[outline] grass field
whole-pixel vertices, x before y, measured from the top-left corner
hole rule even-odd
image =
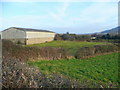
[[[62,47],[68,50],[68,53],[69,51],[72,55],[73,54],[79,49],[77,48],[84,47],[88,47],[96,45],[109,44],[111,43],[105,42],[84,42],[70,41],[53,41],[51,42],[43,43],[39,44],[27,45],[29,47],[33,46],[46,47]]]
[[[98,83],[111,83],[117,85],[119,81],[118,80],[118,53],[111,53],[113,54],[102,55],[94,57],[87,59],[78,59],[62,60],[46,61],[40,61],[32,62],[28,62],[29,65],[35,66],[39,67],[40,71],[44,73],[45,74],[50,74],[55,73],[62,74],[69,77],[77,80],[83,82],[87,83],[87,80]]]

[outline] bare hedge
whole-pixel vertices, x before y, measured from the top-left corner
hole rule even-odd
[[[113,44],[109,45],[96,45],[94,46],[95,50],[95,54],[103,53],[112,52],[118,51],[118,47],[115,45],[111,45]]]
[[[18,59],[21,61],[34,60],[54,60],[63,59],[76,58],[81,59],[79,58],[84,58],[92,56],[98,54],[105,53],[114,52],[119,50],[119,44],[114,44],[100,45],[96,45],[92,47],[83,47],[79,49],[78,50],[74,56],[70,56],[69,52],[66,49],[59,47],[54,48],[56,47],[25,47],[18,45],[13,44],[11,41],[8,41],[4,40],[3,43],[3,57],[13,57],[11,58],[15,57],[13,58]],[[8,56],[5,55],[9,54],[8,55]]]
[[[56,48],[58,47],[55,48],[51,47],[25,47],[18,45],[13,44],[11,41],[3,40],[3,51],[2,49],[3,53],[3,56],[6,57],[10,57],[14,58],[13,57],[20,60],[20,61],[35,60],[39,60],[37,59],[42,60],[50,60],[61,59],[68,58],[69,56],[68,52],[64,49],[60,47]],[[8,56],[6,56],[7,54],[8,52]]]
[[[76,52],[75,57],[78,59],[89,57],[95,55],[105,53],[114,52],[119,51],[118,46],[117,45],[109,44],[107,45],[96,45],[92,47],[85,47],[81,48]]]
[[[95,51],[95,48],[93,47],[84,47],[80,48],[77,52],[76,51],[75,58],[85,58],[85,57],[94,55]]]

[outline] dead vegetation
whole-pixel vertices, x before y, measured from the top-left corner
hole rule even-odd
[[[3,55],[6,59],[6,57],[11,57],[17,59],[21,60],[19,61],[35,60],[50,60],[63,59],[69,57],[69,56],[66,50],[60,47],[56,48],[50,47],[21,47],[23,46],[13,44],[11,41],[4,40],[3,43]],[[5,55],[9,54],[8,55],[8,56]]]
[[[86,58],[89,57],[97,55],[106,53],[115,52],[119,51],[119,49],[117,45],[109,44],[107,45],[96,45],[92,47],[84,47],[79,49],[76,53],[75,57],[78,59]]]
[[[62,75],[55,74],[53,75],[44,75],[38,70],[39,69],[34,67],[34,68],[29,66],[24,63],[17,60],[11,59],[4,59],[3,61],[2,68],[3,72],[2,79],[3,88],[43,88],[41,87],[48,88],[59,88],[63,87],[67,88],[67,87],[71,88],[76,87],[82,87],[78,84],[79,83],[75,81],[65,77]]]

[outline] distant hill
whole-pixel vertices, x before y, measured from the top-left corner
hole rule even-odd
[[[105,33],[114,34],[118,34],[119,31],[120,33],[120,26],[113,28],[109,30],[102,31],[101,34],[107,34]]]

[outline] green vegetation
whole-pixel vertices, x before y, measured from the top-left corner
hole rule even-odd
[[[69,51],[72,55],[73,54],[81,47],[88,47],[96,45],[108,44],[110,43],[104,42],[81,42],[77,41],[79,42],[75,41],[53,41],[51,42],[43,43],[39,44],[27,45],[29,47],[33,46],[46,47],[62,47],[68,50],[68,53]]]
[[[56,73],[65,75],[69,77],[80,81],[83,82],[87,83],[87,81],[85,80],[91,81],[95,83],[102,83],[107,84],[105,83],[110,83],[117,85],[119,83],[118,78],[118,53],[114,53],[110,54],[104,55],[94,57],[87,59],[76,59],[62,60],[46,61],[42,60],[44,61],[38,61],[34,62],[32,61],[30,62],[29,60],[28,64],[30,65],[39,67],[40,70],[45,74],[51,74]]]
[[[50,42],[38,44],[28,45],[26,46],[34,46],[47,47],[58,47],[71,48],[81,47],[86,46],[100,45],[103,44],[109,44],[106,42],[81,42],[77,41],[79,42],[75,41],[52,41]]]

